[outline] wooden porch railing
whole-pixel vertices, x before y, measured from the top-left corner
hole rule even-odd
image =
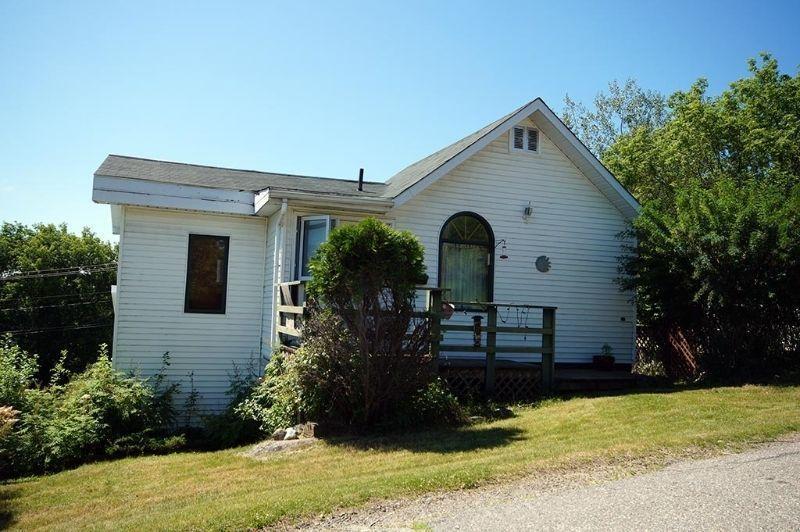
[[[430,353],[439,362],[441,353],[486,353],[484,391],[488,397],[493,394],[495,385],[495,370],[497,354],[541,354],[541,368],[542,390],[546,395],[553,392],[555,351],[556,307],[518,304],[507,304],[492,302],[456,302],[443,300],[443,289],[435,287],[418,287],[418,291],[427,291],[425,310],[414,315],[430,320]],[[277,307],[277,331],[282,345],[298,345],[302,334],[301,325],[304,308],[303,281],[279,283],[279,303]],[[541,327],[516,326],[498,326],[498,308],[534,310],[541,309],[542,313]],[[470,308],[469,312],[474,314],[473,324],[450,324],[444,318],[445,304]],[[517,344],[497,345],[497,333],[523,335],[541,335],[541,345]],[[473,332],[473,341],[471,345],[445,343],[444,338],[446,332]],[[487,316],[485,328],[476,316],[483,314]]]
[[[301,336],[302,319],[305,311],[305,304],[304,281],[293,281],[278,284],[278,297],[276,330],[278,335],[280,345],[289,346],[300,343]]]

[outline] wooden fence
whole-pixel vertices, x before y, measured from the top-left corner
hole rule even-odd
[[[421,291],[427,292],[425,311],[415,313],[416,317],[430,320],[430,353],[438,363],[441,353],[483,353],[485,357],[484,393],[489,397],[495,394],[497,354],[541,354],[541,391],[547,394],[552,393],[555,374],[555,351],[556,307],[488,302],[464,302],[443,300],[443,289],[435,287],[417,287]],[[279,299],[276,328],[282,345],[290,346],[299,345],[302,333],[302,318],[305,307],[304,302],[303,283],[299,281],[279,284]],[[540,309],[542,317],[540,327],[519,326],[515,327],[498,325],[498,308],[518,309],[526,311]],[[486,315],[486,326],[481,319],[474,319],[472,324],[451,324],[445,317],[446,305],[452,305],[456,308],[468,308],[476,317]],[[541,345],[513,343],[498,345],[497,334],[508,334],[524,336],[541,335]],[[447,332],[471,332],[473,340],[471,344],[448,343],[445,339]]]

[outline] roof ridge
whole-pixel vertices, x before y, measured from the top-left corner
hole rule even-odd
[[[258,170],[235,168],[211,165],[207,165],[151,158],[117,154],[108,154],[108,157],[114,157],[167,164],[171,164],[183,166],[192,166],[196,167],[259,174],[263,174],[311,179],[321,179],[339,181],[358,184],[358,179],[350,179],[321,176],[315,176],[295,174],[280,172],[271,172]],[[364,180],[364,184],[385,185],[385,182]]]

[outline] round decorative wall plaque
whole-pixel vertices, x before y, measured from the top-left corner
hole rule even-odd
[[[535,266],[538,271],[544,273],[548,272],[551,268],[551,261],[547,256],[543,255],[537,258],[535,262]]]

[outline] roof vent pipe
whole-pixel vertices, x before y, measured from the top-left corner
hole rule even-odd
[[[358,184],[358,191],[363,191],[363,183],[364,169],[360,167],[359,171]]]

